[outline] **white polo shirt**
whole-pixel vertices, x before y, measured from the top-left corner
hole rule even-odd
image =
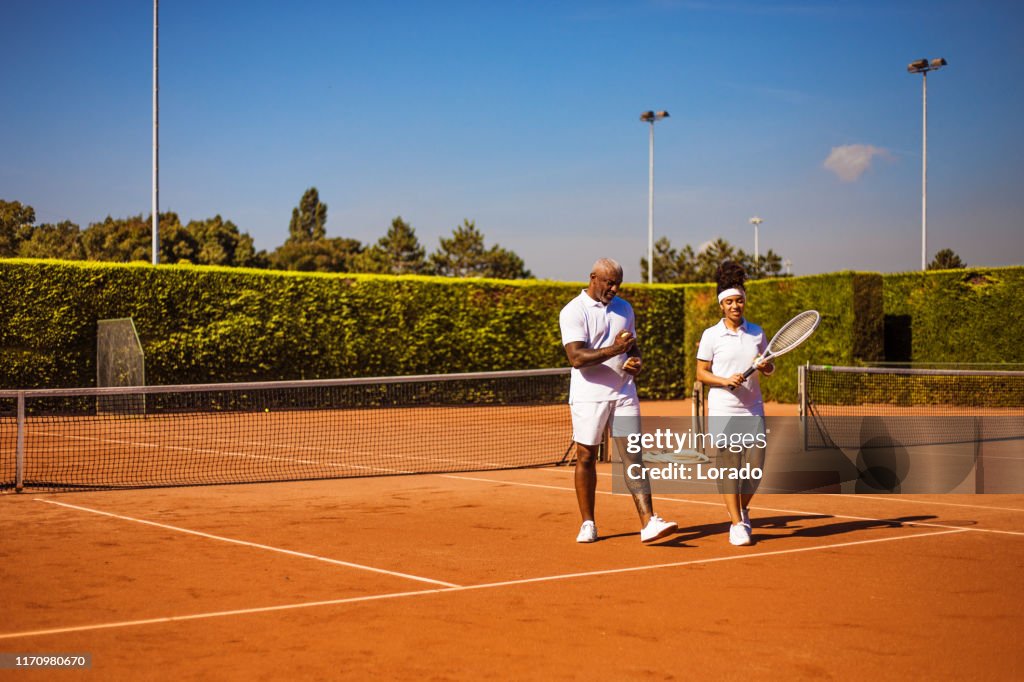
[[[719,323],[703,332],[696,356],[698,360],[711,361],[711,373],[722,378],[746,371],[758,355],[766,349],[767,341],[761,327],[745,320],[738,330],[732,331],[727,327],[723,318]],[[763,401],[759,385],[759,372],[755,372],[740,386],[733,391],[722,387],[709,388],[707,414],[711,416],[732,415],[764,415]]]
[[[626,329],[635,336],[635,319],[633,309],[629,303],[617,296],[606,306],[590,297],[584,289],[580,295],[567,304],[560,312],[560,327],[563,346],[572,342],[583,342],[588,349],[598,349],[613,345],[616,336]],[[598,364],[571,371],[569,402],[599,402],[630,398],[636,399],[636,387],[632,376],[621,369],[628,356],[624,353]]]

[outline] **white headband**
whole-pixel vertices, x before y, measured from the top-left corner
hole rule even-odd
[[[725,290],[718,294],[718,302],[720,303],[726,298],[732,296],[743,296],[745,299],[745,293],[742,289],[736,288],[730,288]]]

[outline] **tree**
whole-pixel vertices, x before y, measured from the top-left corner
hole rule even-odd
[[[430,256],[430,269],[437,275],[453,277],[486,277],[506,279],[517,279],[532,278],[532,274],[525,269],[523,260],[516,254],[497,245],[487,250],[484,245],[484,236],[476,227],[473,221],[465,219],[462,225],[454,229],[452,238],[441,238],[439,249]]]
[[[714,282],[719,265],[727,260],[742,261],[741,254],[729,242],[719,237],[714,241],[708,244],[697,256],[697,281],[704,282]]]
[[[927,269],[932,270],[959,269],[965,268],[966,264],[962,260],[953,250],[947,248],[937,252],[933,260],[928,264]]]
[[[31,228],[28,237],[20,241],[17,253],[18,257],[31,258],[45,258],[69,260],[84,260],[87,256],[82,242],[80,229],[78,225],[67,220],[57,224],[44,224]]]
[[[24,205],[17,201],[10,201],[0,200],[0,257],[13,257],[17,255],[20,242],[27,237],[35,221],[35,213],[33,207]]]
[[[750,279],[766,276],[776,277],[781,275],[783,260],[780,255],[771,250],[759,259],[755,267],[752,256],[721,238],[709,243],[696,255],[691,246],[687,245],[681,250],[674,249],[666,237],[662,237],[654,244],[654,260],[653,281],[663,283],[713,282],[719,265],[724,261],[733,260],[740,263],[747,272]],[[643,279],[647,279],[647,258],[642,258],[640,262]]]
[[[256,252],[252,237],[247,233],[240,232],[237,226],[230,220],[225,221],[219,214],[209,219],[189,222],[186,229],[196,246],[194,260],[197,264],[248,267],[267,267],[267,258],[265,252]]]
[[[361,272],[368,272],[398,274],[421,274],[426,268],[425,252],[416,237],[414,229],[399,216],[394,219],[386,235],[379,240],[376,245],[365,250],[358,260],[357,268]]]
[[[783,258],[770,248],[765,255],[760,260],[759,275],[767,277],[780,277],[787,276],[782,273],[783,268]]]
[[[327,219],[327,205],[320,202],[317,187],[310,187],[304,193],[298,206],[293,209],[292,215],[289,227],[289,236],[288,241],[306,241],[317,240],[325,238],[325,230]]]
[[[269,255],[270,268],[285,270],[326,272],[358,272],[358,260],[364,249],[358,240],[345,238],[322,238],[322,239],[303,241],[288,241]]]
[[[289,238],[268,257],[270,267],[277,269],[326,272],[358,272],[358,261],[365,248],[358,240],[346,238],[326,238],[327,205],[320,202],[317,189],[311,186],[303,195],[298,206],[294,209],[289,227]]]
[[[109,216],[101,223],[92,223],[82,234],[82,242],[89,260],[117,262],[151,261],[152,247],[152,217],[139,215],[117,220]],[[175,263],[181,261],[194,262],[198,250],[195,240],[181,224],[179,216],[174,212],[160,213],[159,224],[159,263]]]
[[[666,237],[661,237],[654,243],[654,260],[653,281],[660,283],[687,283],[696,281],[696,260],[692,247],[686,245],[681,252],[677,252]],[[643,282],[648,280],[648,264],[646,258],[641,258],[641,273]]]
[[[88,260],[121,262],[138,261],[149,261],[151,252],[151,224],[140,215],[122,219],[115,219],[109,216],[102,222],[89,225],[82,233],[82,240]]]

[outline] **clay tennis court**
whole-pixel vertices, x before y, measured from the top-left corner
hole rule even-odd
[[[681,531],[655,546],[642,546],[630,497],[611,494],[610,466],[601,465],[598,505],[599,543],[576,545],[578,521],[570,467],[299,482],[55,494],[14,493],[0,498],[0,574],[5,590],[0,653],[88,653],[92,672],[106,679],[234,679],[383,677],[387,679],[548,678],[570,679],[801,678],[1019,678],[1024,657],[1019,646],[1024,558],[1024,495],[847,496],[823,495],[759,496],[753,506],[755,546],[739,548],[728,545],[723,510],[717,496],[658,496],[657,511],[680,524]],[[50,670],[46,678],[75,678],[87,672]],[[32,675],[23,670],[3,670],[5,679]]]

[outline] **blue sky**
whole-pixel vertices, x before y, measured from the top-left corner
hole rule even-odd
[[[398,214],[411,223],[429,252],[465,218],[473,219],[489,240],[516,251],[540,278],[580,280],[598,256],[616,257],[634,282],[647,244],[648,128],[638,117],[646,109],[667,109],[672,117],[656,125],[655,228],[679,247],[720,237],[752,250],[751,215],[762,216],[760,244],[790,259],[796,275],[850,269],[893,272],[920,266],[921,77],[906,73],[906,63],[921,57],[946,57],[950,66],[929,77],[929,253],[951,247],[972,265],[1024,264],[1020,216],[1024,214],[1024,89],[1019,85],[1024,5],[1016,2],[870,2],[645,0],[612,2],[381,2],[164,0],[160,7],[161,210],[174,210],[186,221],[220,214],[253,236],[259,248],[272,249],[284,241],[291,211],[306,188],[315,185],[329,208],[327,234],[375,242]],[[4,0],[0,30],[0,198],[34,205],[40,223],[70,219],[81,225],[150,211],[152,3],[145,0]],[[824,163],[832,155],[846,161],[830,170]]]

